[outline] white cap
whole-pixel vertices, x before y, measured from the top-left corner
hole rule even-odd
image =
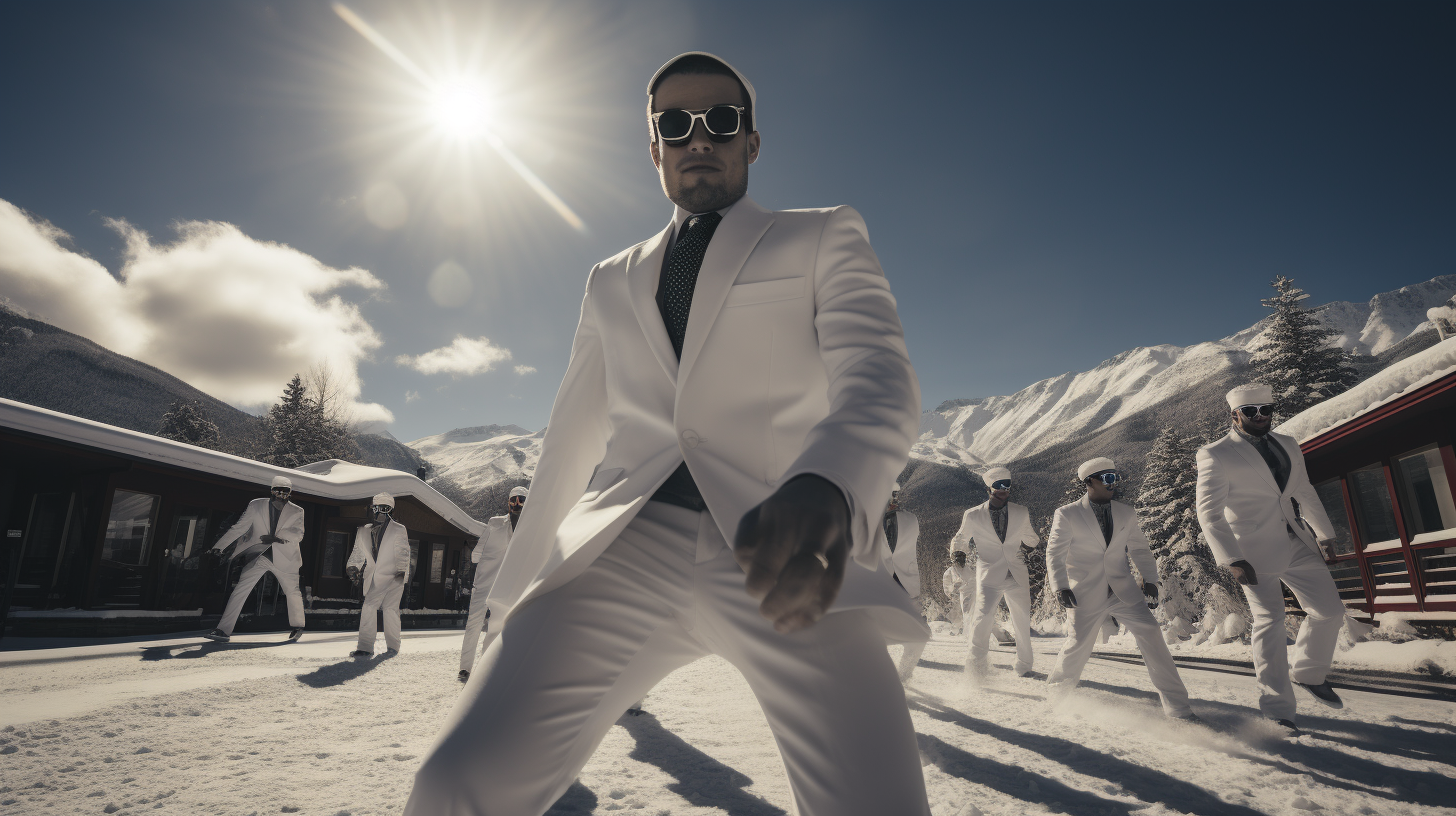
[[[902,489],[900,484],[898,481],[893,484],[892,492],[898,492]]]
[[[273,477],[271,482],[270,489],[275,488],[286,488],[290,490],[292,489],[292,481],[286,476],[279,475]]]
[[[386,492],[380,492],[373,497],[371,501],[371,506],[380,505],[386,506],[393,509],[395,505],[395,501],[393,496]]]
[[[1226,398],[1230,409],[1236,409],[1243,405],[1260,405],[1274,403],[1272,388],[1268,385],[1260,383],[1253,383],[1239,386],[1227,392]]]
[[[1093,474],[1116,469],[1112,459],[1105,457],[1099,457],[1087,461],[1081,464],[1078,469],[1077,474],[1079,480],[1085,480]]]
[[[651,98],[653,87],[664,72],[673,65],[684,58],[690,56],[704,56],[720,63],[731,71],[742,84],[748,95],[751,120],[754,130],[758,130],[758,107],[756,101],[756,92],[751,82],[740,72],[725,60],[711,53],[699,51],[692,51],[677,55],[659,68],[648,81],[646,91]]]
[[[516,486],[509,491],[508,498],[519,496],[525,498],[528,494],[528,489],[523,486]]]
[[[989,488],[997,481],[1011,479],[1011,472],[1006,467],[994,467],[987,470],[983,475],[983,482]]]

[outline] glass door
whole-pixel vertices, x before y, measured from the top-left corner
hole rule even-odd
[[[161,574],[162,593],[157,606],[162,609],[195,609],[202,606],[201,566],[202,554],[207,548],[211,511],[203,508],[183,506],[174,514],[167,546],[162,555]]]
[[[67,539],[68,527],[75,495],[67,492],[37,493],[33,498],[21,546],[21,557],[15,585],[17,604],[46,609],[48,595],[54,583],[64,543]]]
[[[142,493],[118,489],[114,493],[102,547],[99,600],[102,607],[115,608],[140,608],[145,569],[153,536],[158,497]]]

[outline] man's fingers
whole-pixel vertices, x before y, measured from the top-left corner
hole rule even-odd
[[[827,572],[819,560],[809,553],[801,553],[786,564],[777,577],[777,581],[763,598],[760,608],[761,613],[768,619],[776,622],[800,610],[817,604],[819,597],[819,583]]]

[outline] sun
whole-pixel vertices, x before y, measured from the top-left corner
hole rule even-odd
[[[441,83],[431,91],[429,102],[429,115],[432,122],[447,136],[458,139],[474,139],[484,134],[490,122],[492,109],[491,100],[479,82],[460,79]]]

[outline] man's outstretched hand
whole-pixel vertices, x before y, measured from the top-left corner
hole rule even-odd
[[[734,556],[747,573],[746,590],[750,596],[761,601],[760,612],[781,633],[795,632],[817,622],[835,600],[843,580],[850,547],[850,516],[847,501],[837,486],[821,477],[807,473],[787,481],[766,500],[746,513],[740,521],[734,541]]]

